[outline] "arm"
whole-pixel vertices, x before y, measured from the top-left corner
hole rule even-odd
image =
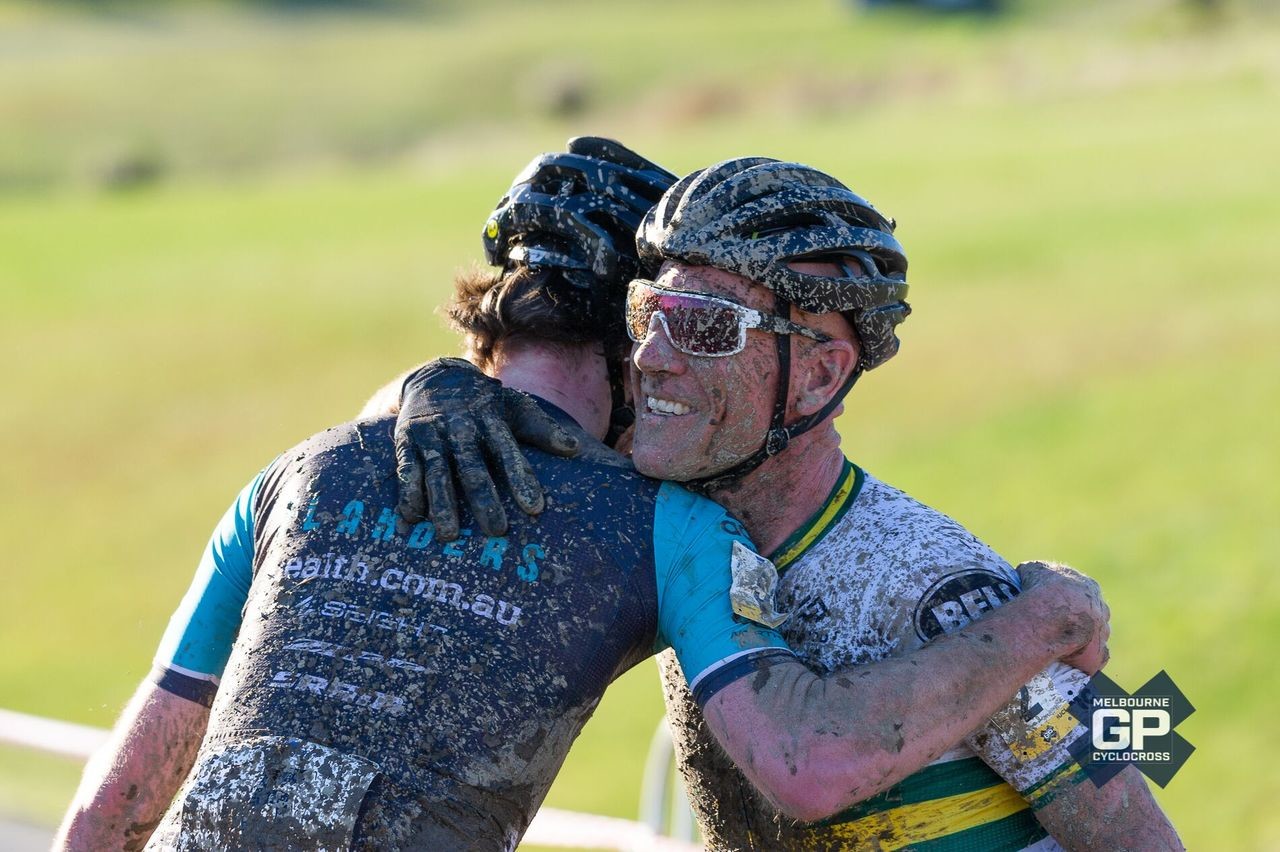
[[[1065,567],[1034,564],[1022,566],[1024,593],[984,619],[907,655],[819,677],[797,660],[780,634],[764,625],[776,622],[769,560],[751,554],[743,528],[718,506],[668,482],[658,491],[653,532],[658,598],[659,645],[671,644],[711,732],[751,782],[785,814],[804,821],[825,818],[887,788],[941,755],[1006,703],[1032,676],[1058,658],[1072,656],[1080,668],[1097,670],[1104,655],[1107,611],[1095,582]],[[729,591],[736,586],[740,593],[756,589],[756,606],[748,606]]]
[[[811,821],[825,818],[886,789],[941,755],[1005,704],[1021,685],[1055,659],[1075,655],[1101,639],[1105,618],[1095,586],[1062,576],[1033,588],[975,624],[947,635],[910,654],[818,677],[797,660],[763,660],[757,671],[720,689],[703,707],[706,724],[744,774],[783,812],[796,819]],[[1096,659],[1100,649],[1088,652]]]
[[[1174,850],[1182,848],[1175,831],[1159,807],[1138,771],[1130,768],[1100,787],[1091,781],[1075,759],[1081,748],[1087,748],[1091,730],[1073,715],[1070,702],[1088,688],[1089,674],[1056,662],[1023,686],[1017,697],[966,738],[966,743],[1028,802],[1039,823],[1067,850]]]
[[[214,530],[188,590],[172,618],[157,651],[155,676],[142,684],[117,723],[112,737],[88,764],[54,847],[69,850],[142,849],[191,768],[206,729],[218,679],[230,655],[252,579],[253,541],[253,504],[264,475],[260,474],[243,489]]]
[[[147,680],[139,688],[117,723],[111,738],[87,764],[83,778],[53,845],[55,850],[141,850],[162,817],[193,764],[208,723],[209,709],[200,703],[181,697]]]
[[[1088,689],[1090,674],[1061,662],[1054,662],[1023,685],[1016,696],[965,738],[966,745],[1023,797],[1042,826],[1067,850],[1172,849],[1181,848],[1176,833],[1157,805],[1138,772],[1124,773],[1123,778],[1112,779],[1100,789],[1088,779],[1075,758],[1090,740],[1089,725],[1081,723],[1071,708],[1072,701]],[[996,570],[1007,574],[1011,587],[1020,588],[1020,581],[1001,560]]]
[[[1135,766],[1129,766],[1100,787],[1085,779],[1059,786],[1049,792],[1052,799],[1035,813],[1043,827],[1067,850],[1114,850],[1120,852],[1127,850],[1180,850],[1184,848],[1174,828],[1155,800],[1140,771]]]

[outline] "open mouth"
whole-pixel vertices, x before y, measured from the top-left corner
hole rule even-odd
[[[662,416],[680,416],[688,413],[692,410],[689,406],[679,402],[657,398],[652,396],[646,396],[646,407],[649,412],[655,414]]]

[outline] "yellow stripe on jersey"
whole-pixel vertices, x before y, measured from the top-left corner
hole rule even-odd
[[[1025,764],[1045,753],[1058,744],[1080,724],[1078,719],[1071,713],[1067,705],[1063,705],[1038,727],[1030,731],[1024,731],[1022,735],[1007,739],[1007,745],[1018,760]]]
[[[1082,782],[1088,777],[1078,762],[1073,761],[1056,770],[1036,785],[1026,791],[1022,794],[1026,800],[1030,802],[1033,810],[1038,810],[1053,801],[1061,790]]]
[[[863,471],[846,459],[842,471],[832,492],[823,506],[816,514],[778,548],[770,558],[780,573],[796,560],[816,541],[821,538],[834,523],[842,517],[857,497],[865,477]]]
[[[902,806],[829,827],[828,833],[846,844],[849,849],[872,848],[886,851],[904,849],[916,844],[941,838],[998,821],[1028,808],[1027,803],[1007,784],[1001,783],[987,788],[938,799]]]

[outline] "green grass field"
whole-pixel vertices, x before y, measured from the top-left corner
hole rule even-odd
[[[1179,730],[1198,750],[1160,797],[1191,849],[1280,847],[1278,748],[1269,735],[1280,619],[1276,411],[1280,410],[1280,239],[1280,25],[1254,7],[1236,6],[1215,23],[1160,2],[1023,4],[1001,22],[854,13],[834,3],[731,3],[591,4],[558,0],[535,18],[522,6],[442,4],[429,13],[234,13],[201,4],[91,16],[24,4],[0,4],[0,358],[5,365],[1,422],[0,706],[107,727],[136,684],[213,524],[244,481],[287,445],[358,410],[368,393],[409,363],[454,349],[433,309],[448,291],[452,270],[478,259],[481,221],[518,167],[575,132],[613,133],[680,172],[735,154],[760,153],[809,162],[842,177],[897,220],[911,259],[912,305],[900,358],[864,378],[840,423],[850,456],[876,474],[955,516],[1013,560],[1045,556],[1073,563],[1101,580],[1114,610],[1111,675],[1131,689],[1164,668],[1199,709]],[[618,683],[572,753],[549,804],[633,817],[644,751],[662,708],[648,664]],[[0,811],[51,823],[76,783],[75,766],[0,748]],[[104,167],[134,159],[154,166],[160,179],[129,192],[103,189]],[[588,93],[581,113],[563,116],[546,100],[568,81]]]

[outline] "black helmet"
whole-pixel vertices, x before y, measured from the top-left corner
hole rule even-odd
[[[712,266],[743,275],[804,310],[814,313],[842,312],[848,317],[861,343],[859,369],[872,369],[895,355],[899,344],[894,329],[908,314],[905,252],[893,233],[896,224],[833,177],[805,165],[757,157],[730,160],[692,174],[679,181],[646,216],[637,237],[641,263],[651,270],[665,260]],[[845,276],[829,277],[794,271],[788,264],[801,259],[831,259],[841,263]],[[853,269],[842,258],[857,259]]]
[[[546,273],[546,294],[563,304],[576,306],[582,328],[604,342],[613,398],[613,411],[606,440],[611,446],[634,420],[634,413],[624,400],[625,366],[629,344],[625,331],[623,307],[626,287],[638,270],[635,234],[644,216],[676,179],[674,175],[614,140],[591,136],[569,139],[566,153],[548,153],[535,158],[517,177],[486,222],[482,239],[488,263],[510,269],[520,266]]]
[[[533,268],[558,268],[575,285],[590,290],[601,284],[621,290],[637,271],[635,233],[646,213],[675,181],[676,176],[613,140],[599,137],[579,137],[569,140],[567,153],[548,153],[535,158],[515,180],[486,222],[483,239],[486,258],[491,265],[523,264]]]

